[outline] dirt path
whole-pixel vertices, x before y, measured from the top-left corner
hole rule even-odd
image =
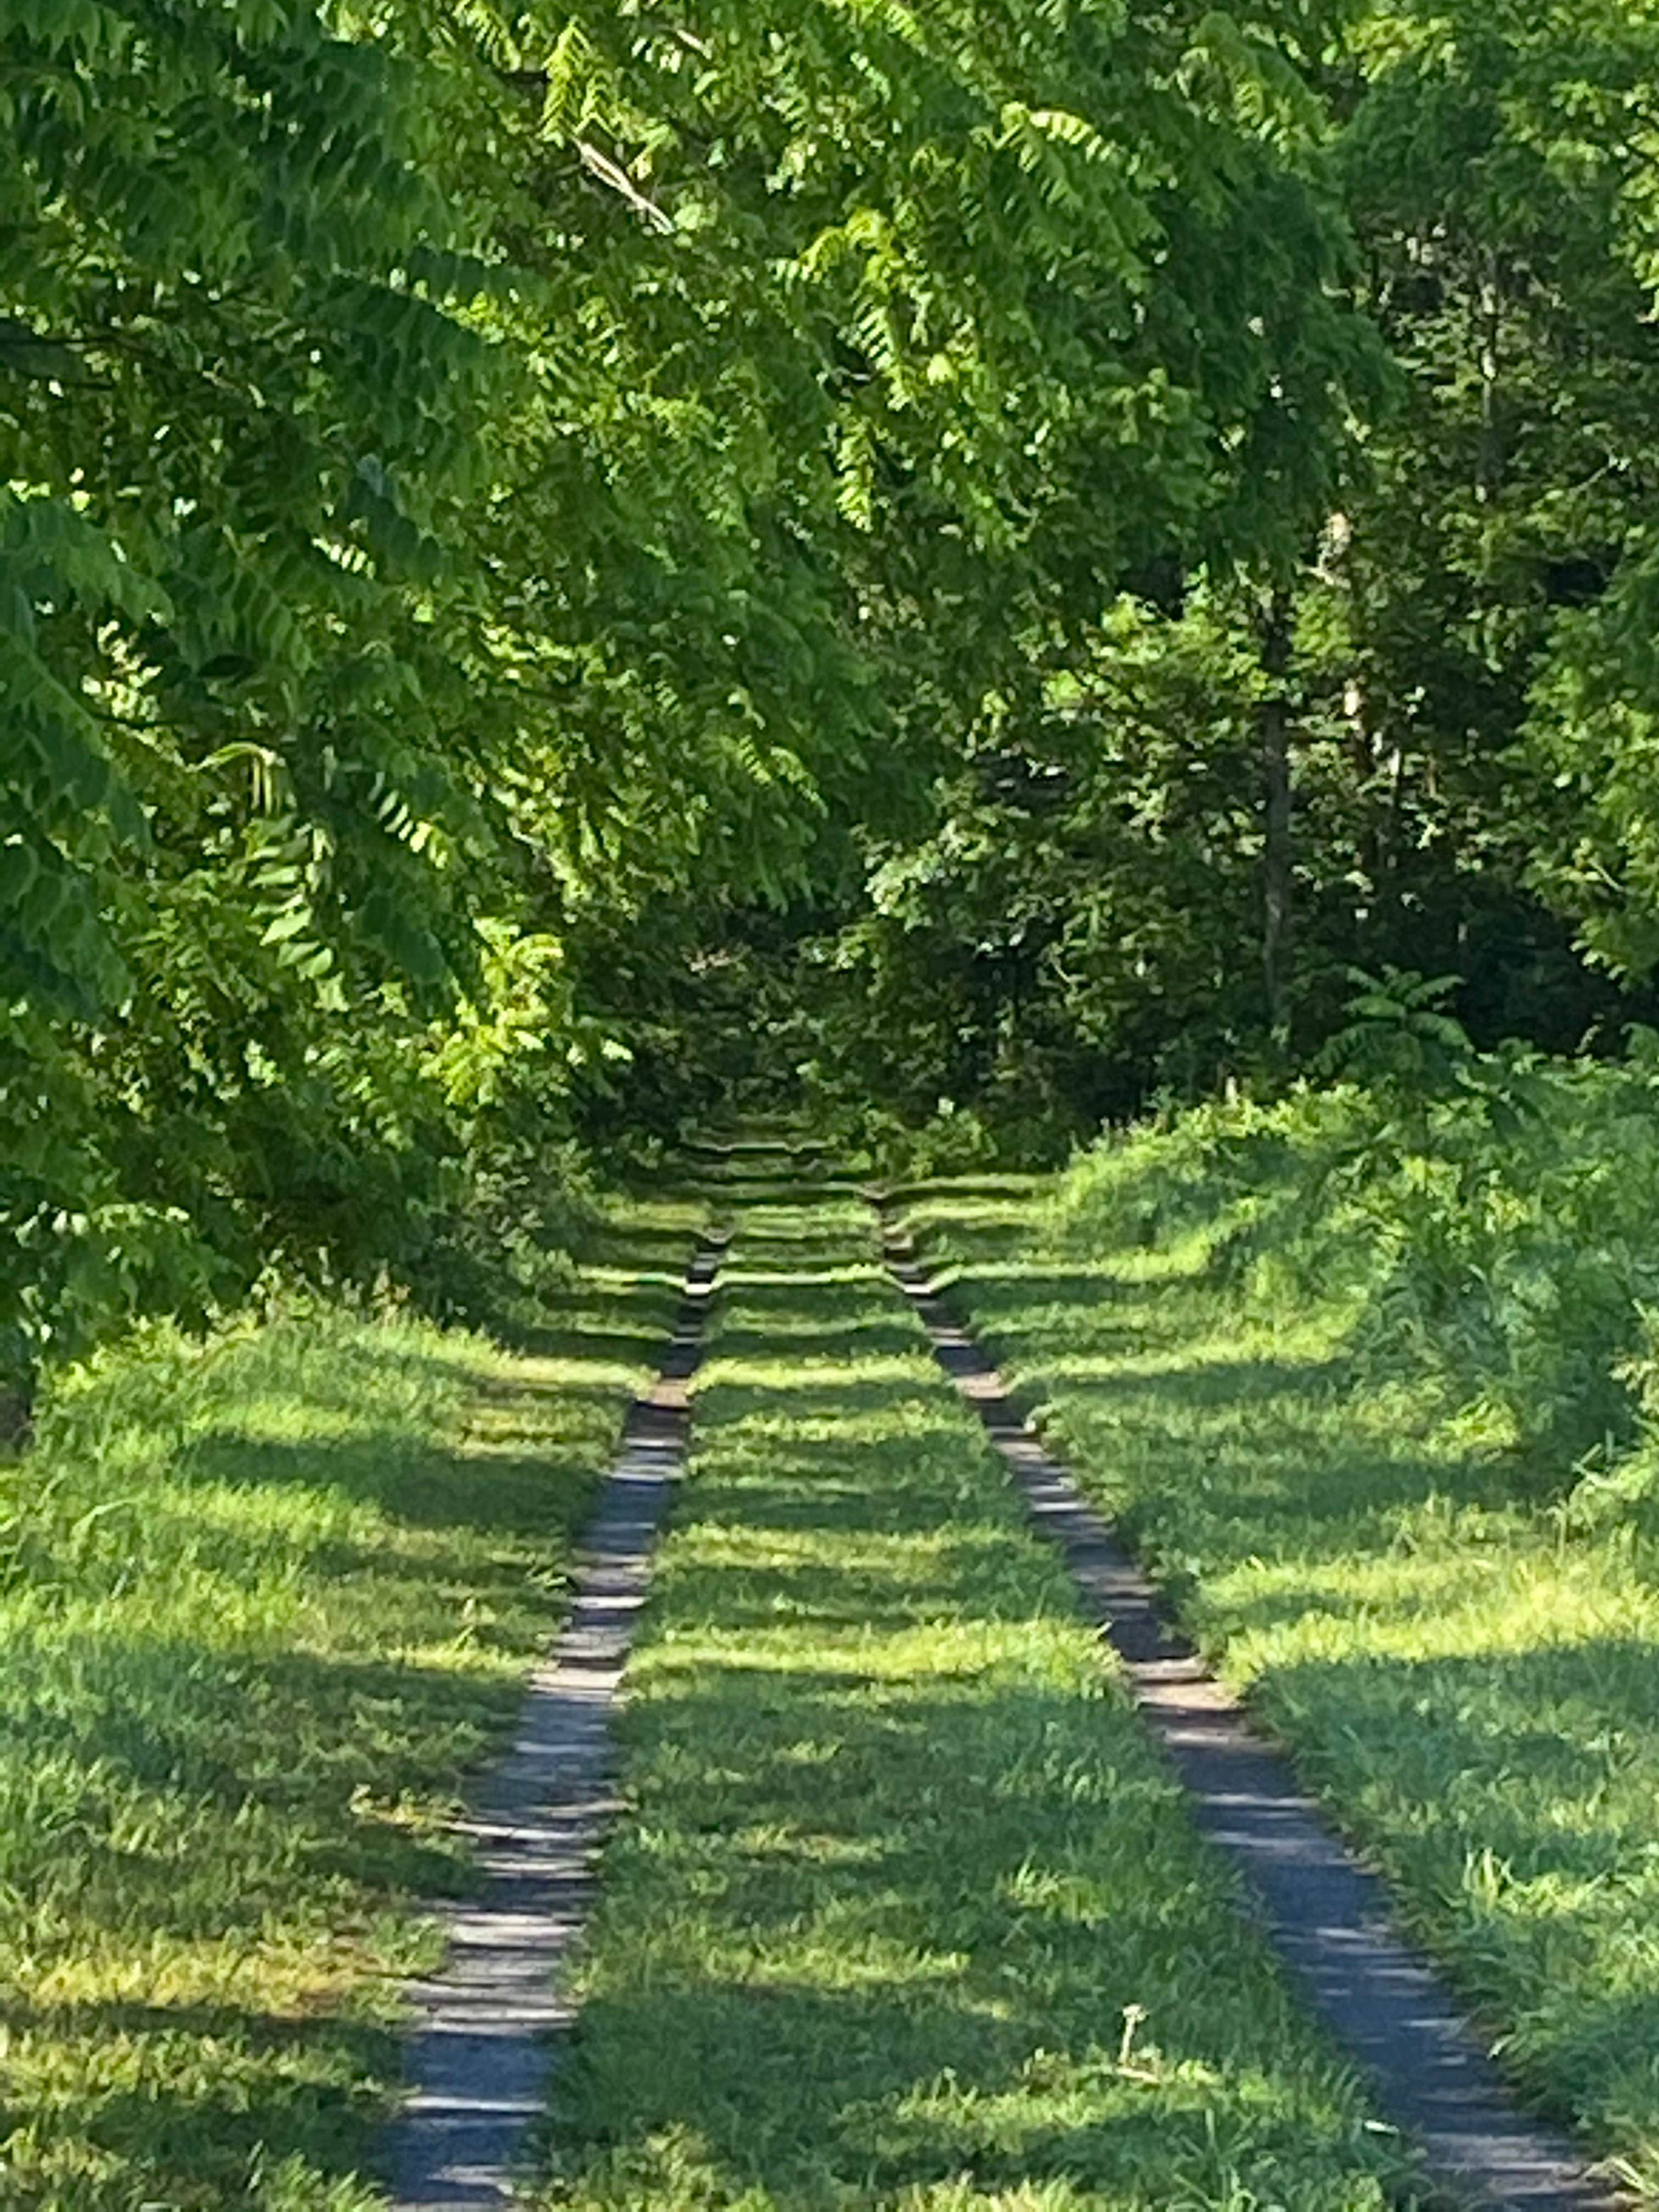
[[[1623,2200],[1593,2179],[1569,2143],[1518,2109],[1448,1988],[1400,1934],[1384,1886],[1359,1863],[1297,1784],[1288,1760],[1254,1730],[1236,1698],[1170,1627],[1152,1585],[1014,1410],[994,1367],[945,1307],[906,1237],[883,1221],[884,1248],[890,1271],[926,1328],[940,1364],[981,1419],[1036,1522],[1061,1547],[1088,1610],[1117,1653],[1141,1712],[1188,1791],[1197,1826],[1242,1873],[1261,1902],[1270,1938],[1324,2023],[1367,2071],[1382,2111],[1422,2145],[1430,2174],[1493,2205],[1542,2212],[1607,2212]]]
[[[629,1664],[626,1800],[573,1982],[582,2013],[538,2147],[540,2179],[529,2201],[550,2212],[795,2211],[832,2205],[884,2212],[1245,2210],[1375,2212],[1408,2201],[1396,2136],[1380,2127],[1252,1928],[1073,1595],[1065,1565],[1028,1525],[993,1450],[976,1435],[880,1261],[859,1194],[793,1177],[749,1180],[698,1389],[696,1463],[659,1559],[648,1622]]]
[[[611,1714],[672,1484],[681,1471],[685,1449],[689,1382],[696,1367],[723,1244],[706,1238],[688,1268],[679,1316],[656,1384],[631,1409],[620,1451],[584,1536],[568,1620],[546,1664],[532,1676],[517,1738],[464,1825],[488,1881],[481,1899],[445,1915],[449,1952],[441,1975],[411,1991],[418,2017],[408,2065],[411,2092],[393,2130],[389,2154],[395,2212],[485,2212],[514,2201],[513,2179],[526,2131],[544,2108],[551,2056],[546,2038],[569,2020],[560,1990],[562,1974],[591,1904],[593,1863],[612,1813]]]
[[[1105,1631],[1146,1723],[1182,1786],[1196,1828],[1250,1884],[1266,1935],[1324,2027],[1366,2070],[1380,2111],[1421,2145],[1429,2177],[1488,2204],[1540,2212],[1607,2212],[1621,2200],[1595,2184],[1571,2146],[1519,2111],[1445,1986],[1397,1932],[1387,1893],[1335,1837],[1279,1754],[1255,1733],[1233,1697],[1167,1626],[1152,1588],[1012,1408],[996,1371],[945,1309],[906,1241],[888,1226],[883,1244],[890,1272],[927,1331],[939,1361],[979,1418],[1038,1525],[1059,1544],[1090,1618]],[[450,1957],[442,1977],[415,1992],[422,2019],[411,2053],[412,2094],[392,2142],[395,2212],[481,2212],[508,2203],[526,2130],[544,2110],[551,2057],[546,2039],[571,2016],[561,1987],[592,1899],[593,1862],[612,1812],[611,1714],[670,1491],[684,1456],[687,1395],[721,1248],[706,1242],[690,1270],[680,1320],[659,1383],[636,1407],[588,1535],[571,1615],[550,1662],[532,1683],[519,1739],[468,1824],[489,1882],[480,1902],[449,1916]],[[746,1160],[732,1158],[722,1179],[739,1199]]]

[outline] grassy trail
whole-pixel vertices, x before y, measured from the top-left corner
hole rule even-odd
[[[524,1669],[562,1617],[568,1551],[633,1395],[659,1348],[692,1231],[692,1209],[667,1204],[641,1212],[520,1358],[421,1323],[320,1314],[228,1335],[204,1350],[159,1336],[82,1380],[52,1411],[38,1449],[0,1478],[0,2200],[10,2212],[346,2212],[376,2200],[365,2180],[399,2065],[395,1978],[427,1960],[431,1940],[416,1900],[467,1889],[471,1877],[443,1824],[459,1781],[517,1713]]]
[[[1577,1529],[1441,1422],[1431,1389],[1358,1381],[1345,1351],[1341,1314],[1312,1310],[1293,1323],[1253,1316],[1194,1247],[1098,1249],[1045,1236],[1039,1184],[941,1186],[914,1195],[908,1218],[954,1282],[953,1297],[1083,1480],[1171,1592],[1207,1653],[1284,1742],[1347,1830],[1388,1873],[1407,1911],[1492,2032],[1502,2063],[1544,2108],[1577,2122],[1644,2200],[1659,2203],[1659,1558],[1631,1531]]]
[[[1358,2212],[1383,2204],[1393,2148],[1295,2008],[1206,1854],[1073,1601],[1060,1559],[1028,1529],[1004,1477],[876,1261],[866,1210],[830,1200],[754,1209],[741,1222],[700,1388],[694,1470],[662,1557],[624,1720],[629,1812],[612,1845],[578,1994],[583,2007],[546,2135],[541,2203],[588,2212],[795,2212],[1146,2208],[1146,2212]]]

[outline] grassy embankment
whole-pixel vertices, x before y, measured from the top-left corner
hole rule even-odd
[[[1005,1477],[878,1266],[864,1208],[828,1198],[812,1207],[755,1209],[741,1221],[698,1394],[693,1473],[665,1542],[626,1707],[628,1815],[607,1853],[572,2055],[560,2070],[539,2203],[590,2212],[791,2212],[1146,2207],[1146,2212],[1354,2212],[1378,2206],[1395,2152],[1287,1996],[1189,1824],[1093,1635],[1079,1622],[1059,1558],[1028,1530]]]
[[[1565,1072],[1517,1137],[1467,1100],[1403,1124],[1393,1102],[1349,1091],[1304,1096],[1275,1109],[1212,1108],[1089,1155],[1055,1183],[966,1182],[912,1193],[908,1214],[1018,1392],[1177,1599],[1186,1620],[1376,1861],[1493,2032],[1513,2076],[1545,2106],[1582,2124],[1646,2197],[1659,2201],[1659,1536],[1653,1444],[1644,1440],[1642,1270],[1650,1252],[1656,1161],[1620,1103],[1632,1077]]]
[[[63,1386],[33,1452],[0,1476],[0,2203],[25,2212],[134,2212],[134,2207],[343,2212],[373,2200],[363,2180],[398,2063],[392,1978],[428,1959],[432,1936],[411,1900],[465,1889],[470,1876],[442,1825],[459,1780],[516,1712],[521,1672],[558,1622],[569,1538],[666,1328],[693,1224],[690,1209],[666,1204],[619,1218],[603,1253],[519,1355],[416,1322],[320,1314],[228,1333],[203,1349],[158,1334]]]

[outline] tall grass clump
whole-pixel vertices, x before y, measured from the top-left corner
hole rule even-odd
[[[1353,1023],[1331,1050],[1325,1082],[1304,1082],[1270,1103],[1237,1098],[1161,1114],[1082,1155],[1055,1189],[1047,1226],[1068,1249],[1137,1247],[1182,1255],[1258,1321],[1300,1319],[1316,1306],[1340,1316],[1357,1379],[1433,1381],[1444,1415],[1474,1442],[1510,1453],[1518,1468],[1584,1474],[1603,1499],[1643,1493],[1638,1476],[1608,1492],[1605,1470],[1628,1459],[1659,1399],[1653,1321],[1659,1293],[1659,1037],[1638,1030],[1623,1062],[1549,1060],[1516,1047],[1481,1054],[1437,1005],[1443,987],[1395,975],[1355,1001]]]

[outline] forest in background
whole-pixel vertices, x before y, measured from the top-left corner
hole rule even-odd
[[[1615,1152],[1642,1112],[1659,934],[1658,9],[1647,0],[1130,7],[1106,0],[500,8],[485,0],[3,0],[0,570],[0,1370],[16,1423],[38,1373],[148,1310],[199,1318],[278,1282],[398,1285],[452,1315],[557,1266],[590,1179],[717,1111],[802,1108],[883,1161],[1046,1160],[1147,1103],[1381,1072],[1385,1150],[1443,1093],[1489,1144],[1519,1127],[1551,1172],[1551,1099],[1607,1082]]]

